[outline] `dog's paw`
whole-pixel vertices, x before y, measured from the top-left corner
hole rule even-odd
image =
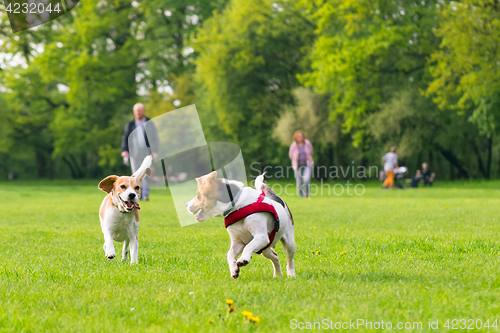
[[[248,265],[249,261],[250,260],[242,259],[240,258],[236,263],[238,267],[242,267]]]
[[[232,273],[231,277],[234,279],[238,278],[239,276],[240,271],[239,268],[236,268],[234,272]]]
[[[115,258],[116,254],[115,250],[113,249],[109,249],[105,252],[105,256],[109,259],[111,259]]]

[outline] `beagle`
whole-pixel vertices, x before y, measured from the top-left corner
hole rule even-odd
[[[104,240],[103,248],[108,259],[113,259],[116,255],[113,241],[124,242],[122,253],[122,260],[127,260],[130,251],[130,260],[131,264],[137,263],[139,242],[138,243],[139,221],[139,211],[140,207],[138,203],[141,191],[141,182],[146,175],[150,176],[151,172],[150,167],[152,163],[152,156],[147,156],[144,160],[140,168],[131,176],[120,176],[112,175],[107,177],[99,183],[98,188],[108,193],[102,202],[99,212],[99,216]]]
[[[277,254],[273,249],[278,241],[282,241],[287,258],[287,274],[290,278],[295,276],[295,271],[293,259],[295,253],[294,224],[292,214],[283,200],[274,193],[270,187],[263,183],[263,174],[255,180],[256,189],[245,187],[243,183],[236,181],[216,178],[217,172],[215,171],[209,174],[196,179],[198,188],[195,197],[185,204],[189,213],[195,215],[195,220],[200,222],[216,216],[224,216],[226,228],[230,236],[231,244],[227,256],[231,278],[237,278],[240,273],[240,267],[247,265],[254,254],[261,254],[272,261],[274,268],[274,277],[283,275]]]

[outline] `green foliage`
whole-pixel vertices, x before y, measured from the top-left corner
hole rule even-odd
[[[354,131],[353,137],[355,146],[360,145],[364,139],[367,125],[365,121],[367,115],[378,111],[380,103],[388,100],[400,85],[411,82],[418,85],[426,61],[425,57],[432,51],[432,44],[436,42],[431,33],[432,25],[438,23],[433,14],[434,1],[427,1],[421,4],[414,1],[400,1],[396,2],[384,0],[372,1],[351,1],[337,0],[313,1],[303,0],[304,5],[308,8],[307,15],[319,25],[316,31],[317,38],[310,53],[311,68],[308,73],[300,76],[301,81],[305,84],[316,88],[320,93],[332,93],[331,106],[333,120],[339,113],[344,116],[344,127],[347,132]]]
[[[125,171],[120,162],[120,138],[125,122],[131,118],[132,105],[137,102],[146,103],[148,116],[155,116],[179,107],[196,103],[208,141],[231,141],[241,145],[246,162],[288,165],[287,150],[293,130],[304,129],[315,147],[316,161],[321,165],[344,164],[378,165],[388,146],[398,145],[400,157],[414,168],[426,159],[444,177],[491,177],[500,169],[497,138],[500,104],[498,93],[500,82],[497,46],[500,35],[499,5],[497,1],[393,0],[251,0],[243,2],[223,0],[197,1],[160,0],[124,1],[84,1],[68,14],[48,24],[10,36],[5,15],[0,15],[0,58],[0,87],[9,109],[1,111],[7,121],[1,125],[0,143],[3,154],[11,154],[17,165],[30,153],[39,177],[52,177],[70,172],[73,177],[86,177]]]
[[[132,117],[132,106],[137,102],[147,103],[158,90],[164,92],[167,86],[176,91],[179,78],[193,70],[192,61],[194,54],[190,48],[192,34],[205,18],[209,17],[214,9],[224,5],[225,0],[203,1],[183,1],[171,0],[149,1],[94,1],[83,1],[67,15],[55,21],[2,40],[8,55],[21,55],[20,62],[6,62],[2,65],[6,70],[0,73],[6,92],[6,97],[14,112],[11,118],[16,131],[23,129],[15,140],[28,140],[27,132],[37,138],[36,145],[42,145],[46,159],[63,161],[71,171],[72,176],[76,178],[101,174],[104,167],[116,166],[120,155],[120,140],[125,122]],[[3,24],[7,18],[2,16]]]
[[[196,47],[199,57],[196,61],[197,69],[197,77],[200,87],[198,94],[202,102],[202,110],[217,120],[210,133],[223,132],[213,135],[219,138],[224,137],[232,139],[242,147],[245,158],[249,161],[269,161],[275,153],[272,142],[272,131],[278,116],[285,105],[292,103],[292,88],[297,85],[295,75],[299,70],[299,62],[303,56],[305,46],[311,36],[312,26],[296,12],[293,1],[279,2],[263,0],[233,1],[220,13],[215,13],[213,17],[206,21],[198,34]]]
[[[500,119],[500,103],[497,93],[500,89],[500,65],[498,56],[500,35],[500,6],[496,0],[479,1],[475,0],[466,0],[443,5],[439,12],[440,26],[436,31],[436,35],[442,38],[441,49],[434,52],[431,59],[432,63],[431,72],[434,78],[427,90],[428,94],[434,96],[434,101],[443,109],[455,110],[463,114],[472,109],[473,111],[469,118],[478,128],[481,134],[490,137],[498,132],[497,124]]]

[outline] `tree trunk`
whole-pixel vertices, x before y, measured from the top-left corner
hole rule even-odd
[[[487,176],[481,155],[480,149],[477,139],[474,145],[474,153],[476,154],[478,165],[479,172],[483,175],[484,178],[487,178]]]
[[[66,164],[70,170],[73,179],[76,179],[83,178],[83,172],[81,168],[79,166],[75,158],[72,154],[69,154],[65,156],[64,155],[63,160]]]
[[[487,175],[487,179],[491,179],[491,173],[492,155],[492,147],[493,139],[491,136],[488,140],[488,153],[486,169]]]
[[[449,161],[451,165],[458,169],[459,175],[459,177],[469,178],[469,172],[462,166],[462,162],[458,160],[458,158],[449,150],[445,149],[438,144],[435,144],[436,149],[441,152],[441,153],[445,159]]]
[[[42,178],[46,177],[47,173],[47,163],[45,153],[43,150],[36,149],[35,154],[37,173],[38,178]]]

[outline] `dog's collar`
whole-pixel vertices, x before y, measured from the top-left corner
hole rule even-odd
[[[228,184],[226,184],[227,186],[228,193],[230,197],[231,203],[230,201],[230,206],[227,210],[223,212],[223,217],[226,217],[229,213],[230,215],[231,211],[235,206],[241,194],[242,190],[242,188],[241,187],[233,199],[233,197],[230,188]]]

